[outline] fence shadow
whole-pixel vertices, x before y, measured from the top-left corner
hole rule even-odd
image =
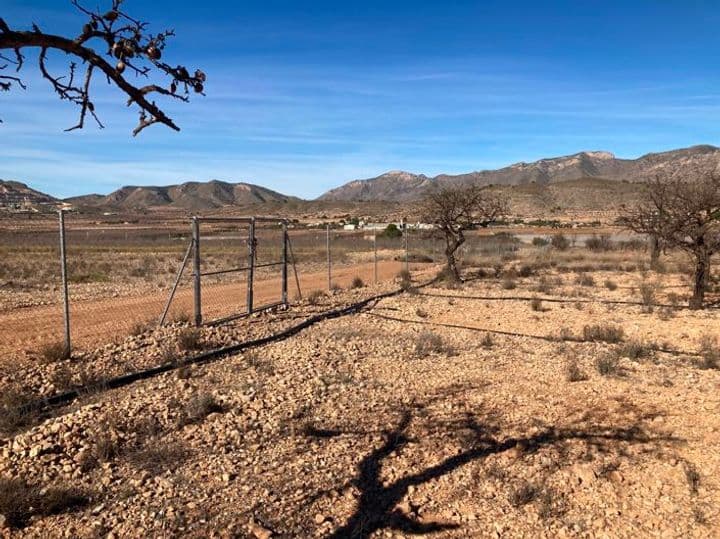
[[[599,451],[620,451],[633,444],[653,444],[659,453],[663,445],[681,441],[670,436],[648,434],[641,426],[641,421],[656,414],[644,414],[638,410],[629,410],[633,420],[624,426],[604,425],[593,420],[605,416],[602,412],[583,418],[587,426],[567,427],[546,426],[525,436],[503,437],[501,423],[496,415],[488,414],[480,422],[469,414],[453,421],[434,424],[450,431],[463,432],[464,450],[435,464],[406,475],[385,486],[381,478],[384,462],[389,457],[407,446],[422,443],[422,438],[409,432],[415,419],[426,415],[425,405],[412,405],[397,410],[400,416],[395,426],[384,434],[382,445],[369,452],[358,465],[356,478],[350,482],[361,491],[357,508],[344,525],[340,526],[329,536],[336,539],[345,538],[367,539],[377,531],[390,530],[418,535],[461,528],[459,524],[444,522],[424,522],[410,514],[405,514],[398,506],[410,489],[446,475],[470,463],[520,447],[529,453],[548,446],[560,445],[568,441],[579,440]]]

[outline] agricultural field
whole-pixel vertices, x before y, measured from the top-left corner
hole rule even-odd
[[[338,243],[338,285],[327,291],[320,239],[298,237],[296,255],[311,263],[302,292],[287,310],[265,312],[216,327],[193,328],[186,315],[161,328],[142,324],[108,344],[88,347],[68,360],[33,352],[3,364],[0,511],[4,533],[10,536],[327,537],[408,537],[426,533],[439,537],[641,537],[645,536],[710,537],[720,526],[720,453],[708,449],[720,445],[720,371],[718,295],[714,281],[704,310],[688,310],[689,274],[685,257],[672,251],[651,268],[644,243],[636,238],[577,238],[564,244],[531,231],[521,239],[507,233],[473,234],[461,254],[464,282],[454,283],[435,278],[442,264],[436,241],[411,243],[411,273],[404,275],[401,244],[383,245],[384,270],[377,284],[355,272],[365,264],[372,271],[371,251]],[[21,405],[77,387],[92,387],[64,405],[39,411]],[[121,387],[109,388],[104,379],[162,364],[173,367]],[[275,335],[280,337],[198,362],[186,361],[209,351]],[[111,282],[129,273],[110,263]],[[143,275],[127,279],[147,295]],[[158,266],[179,263],[175,251]],[[88,294],[106,299],[100,286]],[[231,254],[218,248],[217,259]]]

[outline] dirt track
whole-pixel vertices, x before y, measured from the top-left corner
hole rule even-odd
[[[167,299],[168,291],[160,291],[154,294],[79,302],[71,304],[71,318],[73,345],[80,347],[95,346],[109,342],[119,337],[126,337],[136,323],[158,320]],[[63,333],[62,308],[59,304],[19,310],[0,314],[0,351],[16,357],[21,352],[34,353],[43,345],[61,339]],[[246,284],[243,282],[203,286],[204,317],[211,318],[230,315],[244,310],[246,298]],[[333,268],[333,283],[343,287],[349,286],[355,276],[361,276],[367,284],[373,280],[373,263]],[[280,300],[280,278],[257,279],[254,289],[254,302],[257,307]],[[325,272],[299,274],[301,289],[304,293],[327,287],[327,276]],[[192,290],[186,288],[178,290],[171,313],[192,313],[193,298]],[[402,262],[386,261],[378,263],[378,277],[380,281],[391,279],[402,269]],[[296,289],[293,273],[289,277],[290,298],[294,297]],[[411,270],[426,266],[412,264]]]

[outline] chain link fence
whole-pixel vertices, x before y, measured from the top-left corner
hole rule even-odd
[[[62,282],[60,267],[60,247],[57,218],[39,220],[26,218],[20,221],[3,220],[0,224],[0,352],[6,360],[0,364],[0,374],[6,366],[14,364],[17,359],[29,355],[63,354],[64,327]]]
[[[112,343],[118,344],[162,323],[223,321],[299,299],[317,290],[358,287],[395,279],[403,271],[420,269],[437,260],[437,248],[426,231],[407,230],[407,234],[388,234],[382,230],[345,230],[332,227],[309,229],[275,218],[198,218],[200,247],[196,257],[192,223],[149,221],[129,222],[110,217],[95,220],[79,214],[66,213],[63,239],[57,217],[50,216],[28,223],[5,220],[0,225],[0,290],[0,350],[8,357],[37,357],[45,353],[61,355],[66,345],[61,243],[65,239],[69,340],[74,350],[89,350]],[[198,310],[197,272],[200,276],[200,297]]]

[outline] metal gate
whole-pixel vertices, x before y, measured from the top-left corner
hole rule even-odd
[[[192,260],[193,312],[195,325],[216,324],[236,319],[260,311],[275,307],[288,305],[288,220],[272,217],[254,217],[192,217],[192,238],[160,322],[164,323],[171,306],[177,287],[188,265]],[[260,295],[256,290],[259,281],[263,285]],[[235,256],[244,251],[244,255],[240,257]]]

